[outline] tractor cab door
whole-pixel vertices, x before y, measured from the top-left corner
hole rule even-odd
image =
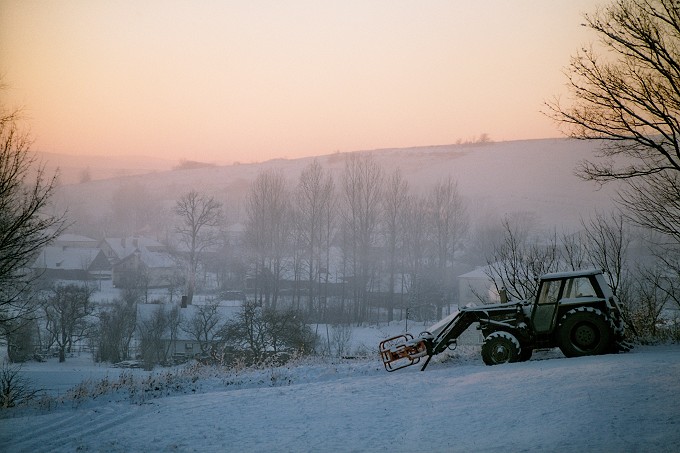
[[[556,314],[558,301],[563,280],[546,280],[541,283],[538,298],[534,306],[532,316],[532,321],[535,333],[546,333],[552,330],[554,322],[554,318]]]

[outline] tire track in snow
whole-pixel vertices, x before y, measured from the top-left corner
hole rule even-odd
[[[16,431],[12,433],[7,432],[8,440],[3,444],[8,445],[14,445],[15,442],[20,442],[33,441],[41,438],[46,435],[52,436],[54,432],[66,427],[74,423],[73,418],[78,420],[81,418],[73,411],[69,416],[69,412],[64,412],[62,413],[54,413],[46,415],[45,418],[50,418],[49,422],[41,425],[36,429],[32,429],[20,432]],[[56,419],[53,421],[50,419]],[[9,421],[5,421],[7,424]]]
[[[101,406],[91,411],[85,423],[83,423],[83,415],[76,412],[69,416],[64,413],[67,418],[58,418],[55,422],[51,421],[39,426],[35,429],[27,429],[21,437],[9,438],[5,445],[7,451],[22,452],[58,451],[62,449],[71,450],[71,446],[80,439],[86,439],[92,436],[131,421],[146,412],[137,406],[128,406],[135,409],[121,411],[119,405],[113,406]]]

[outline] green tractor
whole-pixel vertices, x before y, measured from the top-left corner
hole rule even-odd
[[[540,277],[538,293],[533,301],[522,301],[463,308],[454,312],[417,337],[407,333],[380,342],[381,357],[387,371],[392,371],[419,363],[422,357],[427,359],[421,369],[425,369],[433,356],[456,347],[459,336],[475,322],[485,338],[480,353],[485,364],[490,365],[529,360],[534,350],[539,349],[559,347],[566,357],[573,357],[603,354],[629,350],[630,346],[625,341],[625,328],[619,303],[599,270],[551,273]]]

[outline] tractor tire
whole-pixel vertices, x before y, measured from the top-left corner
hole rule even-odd
[[[568,311],[561,319],[558,328],[558,344],[560,349],[566,357],[574,357],[604,354],[611,351],[613,346],[613,334],[612,323],[600,310],[590,307],[581,307]]]
[[[487,365],[494,365],[520,361],[521,347],[519,342],[514,335],[504,331],[497,331],[490,334],[484,341],[481,351],[483,361]]]

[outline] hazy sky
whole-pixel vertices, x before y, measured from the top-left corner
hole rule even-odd
[[[225,1],[115,0],[0,0],[0,72],[9,88],[2,95],[7,103],[25,108],[37,150],[78,154],[139,154],[220,162],[248,162],[367,149],[456,143],[486,134],[496,141],[560,136],[555,124],[540,113],[544,101],[565,91],[563,70],[576,49],[593,39],[581,25],[583,12],[594,11],[597,0],[434,0],[430,1],[318,0]]]

